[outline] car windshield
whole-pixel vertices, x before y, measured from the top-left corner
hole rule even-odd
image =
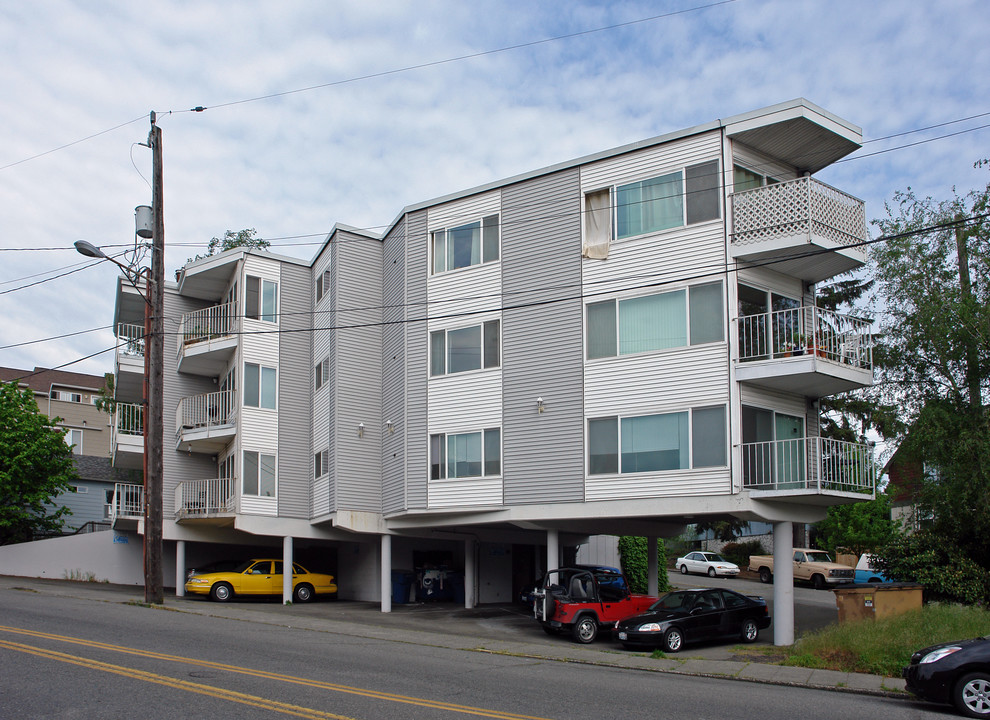
[[[711,562],[727,562],[722,556],[716,553],[705,553],[704,555],[705,559]]]
[[[690,592],[671,592],[661,598],[649,608],[652,610],[674,610],[690,608],[694,604],[696,597],[696,593]]]
[[[811,551],[806,553],[806,560],[810,562],[820,562],[827,563],[832,561],[826,552],[818,551]]]

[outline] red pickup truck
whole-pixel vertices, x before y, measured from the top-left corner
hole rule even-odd
[[[594,642],[600,629],[609,629],[619,620],[643,612],[659,598],[652,596],[631,594],[624,575],[609,568],[600,567],[596,568],[564,568],[552,570],[545,575],[541,584],[533,593],[533,609],[534,617],[549,635],[569,630],[574,641],[584,644]]]

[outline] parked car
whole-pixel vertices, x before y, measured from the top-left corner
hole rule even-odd
[[[706,574],[710,577],[722,576],[731,577],[737,576],[740,571],[738,566],[726,560],[719,553],[700,551],[695,551],[676,559],[675,566],[682,574],[697,573]]]
[[[232,570],[189,575],[184,587],[187,594],[206,595],[213,601],[225,602],[237,595],[254,596],[281,595],[283,590],[283,561],[274,559],[252,559],[242,563]],[[308,602],[318,595],[336,598],[337,586],[332,575],[309,572],[297,563],[293,563],[293,601],[298,602]]]
[[[548,572],[534,594],[533,615],[547,634],[569,631],[574,641],[581,643],[591,643],[596,639],[601,629],[610,629],[617,620],[643,611],[656,601],[656,597],[630,593],[624,576],[613,568],[590,566],[594,569],[572,567],[552,570]]]
[[[968,640],[938,644],[915,652],[902,672],[907,690],[923,700],[954,705],[958,713],[973,718],[990,718],[990,635]]]
[[[664,595],[645,612],[621,620],[615,624],[613,635],[626,649],[659,647],[667,652],[676,653],[687,643],[726,637],[731,637],[750,643],[758,639],[759,631],[770,626],[771,620],[765,600],[758,596],[749,596],[724,588],[678,590]]]
[[[894,581],[879,571],[873,568],[872,563],[874,556],[869,554],[863,554],[857,563],[855,570],[855,583],[887,583]]]
[[[832,562],[831,558],[825,551],[807,548],[794,548],[792,558],[793,581],[810,581],[816,589],[826,589],[838,584],[853,583],[855,578],[855,571],[853,567]],[[774,570],[774,559],[772,555],[754,555],[749,557],[749,570],[758,573],[762,583],[771,583]]]
[[[628,594],[624,576],[619,568],[608,566],[581,564],[575,564],[573,569],[586,570],[597,573],[600,583],[609,586],[620,595]],[[519,600],[521,604],[531,608],[534,600],[536,591],[542,586],[543,576],[539,576],[531,585],[525,587],[520,591]]]
[[[226,571],[232,571],[242,564],[243,560],[222,560],[201,564],[197,567],[191,568],[187,568],[187,578],[197,575],[202,575]]]

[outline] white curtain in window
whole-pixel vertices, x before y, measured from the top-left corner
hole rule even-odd
[[[606,259],[609,254],[611,235],[610,191],[607,190],[586,194],[585,207],[585,234],[582,252],[583,257],[595,259]]]
[[[685,346],[687,342],[687,318],[685,292],[680,291],[619,301],[619,354],[628,354],[653,350]]]

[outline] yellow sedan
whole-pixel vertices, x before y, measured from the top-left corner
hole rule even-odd
[[[226,602],[236,595],[254,596],[265,595],[281,595],[283,590],[283,561],[271,559],[253,559],[240,564],[232,570],[199,574],[192,572],[184,585],[186,594],[208,595],[213,601]],[[337,588],[332,575],[309,572],[297,563],[293,563],[292,596],[295,602],[308,602],[318,595],[336,598]]]

